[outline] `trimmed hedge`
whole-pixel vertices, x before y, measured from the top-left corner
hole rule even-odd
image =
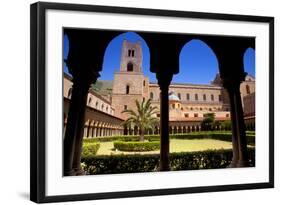
[[[100,156],[93,156],[83,157],[81,162],[83,168],[86,173],[90,175],[95,174],[106,174],[125,173],[148,172],[157,171],[159,166],[159,162],[160,158],[159,154],[155,154],[143,155],[138,154],[134,155],[122,155]],[[232,150],[225,150],[209,150],[205,151],[193,152],[171,153],[170,156],[170,162],[171,170],[175,171],[180,170],[187,170],[210,169],[225,168],[231,163],[232,155]],[[255,167],[255,149],[252,148],[248,150],[250,167]]]
[[[85,157],[90,157],[95,156],[97,152],[100,147],[100,143],[91,143],[87,142],[89,143],[83,143],[82,152],[82,158]]]
[[[232,141],[232,133],[230,132],[216,131],[207,131],[205,132],[195,132],[180,134],[170,134],[170,139],[213,139],[225,141]],[[122,141],[126,142],[133,141],[139,141],[139,136],[137,135],[130,135],[132,136],[127,135],[124,135],[120,136],[112,136],[100,137],[84,139],[84,142],[99,142],[118,141]],[[255,145],[255,133],[253,132],[246,132],[247,140],[247,144],[251,145]],[[152,141],[158,141],[160,140],[160,136],[158,135],[145,135],[145,140]]]
[[[136,142],[133,141],[129,142],[118,141],[114,142],[114,148],[121,151],[150,151],[159,150],[160,148],[160,141],[143,141],[145,142],[140,141]]]

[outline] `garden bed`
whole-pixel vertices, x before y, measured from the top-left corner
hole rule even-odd
[[[114,149],[122,151],[152,151],[159,150],[160,148],[160,141],[137,141],[139,142],[131,141],[127,142],[121,141],[117,141],[113,143]]]
[[[126,173],[149,172],[158,170],[159,166],[160,154],[152,154],[144,155],[136,154],[134,155],[130,155],[92,156],[82,157],[82,166],[85,171],[90,175],[95,174],[103,174]],[[194,152],[170,153],[170,164],[171,170],[177,171],[178,170],[187,170],[210,169],[225,168],[231,163],[232,157],[232,150],[230,149],[224,150],[210,150]],[[255,167],[255,148],[249,148],[248,151],[250,167]]]

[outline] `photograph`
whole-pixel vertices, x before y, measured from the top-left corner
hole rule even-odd
[[[63,104],[64,176],[80,175],[113,174],[147,172],[249,167],[255,167],[255,37],[231,37],[215,35],[185,34],[128,31],[63,28]],[[150,70],[150,49],[162,61],[162,51],[157,52],[159,47],[151,42],[156,39],[167,39],[166,49],[172,51],[164,59],[173,66],[173,60],[178,59],[178,68],[159,67],[158,70],[177,70],[178,74],[164,76],[168,84],[168,106],[161,104],[161,90],[160,85],[162,79]],[[229,56],[220,55],[220,50],[228,44],[232,46],[233,56],[238,55],[236,66],[225,67],[222,73],[226,76],[221,78],[219,66],[225,59],[218,59],[216,50],[220,58]],[[92,67],[83,67],[82,62],[77,61],[77,56],[81,56],[86,60],[95,61],[94,53],[103,46],[105,46],[104,53],[100,52],[97,58],[103,59],[99,72]],[[162,119],[161,107],[167,110],[168,117],[167,134],[161,137],[162,132],[160,123]],[[239,79],[234,75],[227,74],[239,73]],[[79,109],[81,113],[75,113]]]
[[[31,31],[30,114],[30,199],[36,202],[55,202],[178,194],[269,188],[274,186],[274,18],[269,16],[236,15],[232,14],[137,8],[95,5],[38,2],[31,5],[30,20]]]

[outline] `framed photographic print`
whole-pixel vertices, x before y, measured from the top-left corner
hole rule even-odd
[[[32,201],[40,203],[51,202],[176,194],[266,188],[274,188],[274,17],[222,14],[88,5],[39,2],[31,5],[31,178],[30,196]]]

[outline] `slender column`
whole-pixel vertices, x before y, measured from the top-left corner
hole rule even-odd
[[[227,89],[229,97],[230,108],[231,120],[232,138],[232,145],[233,155],[231,165],[230,163],[229,167],[236,167],[237,163],[239,159],[238,144],[237,134],[236,123],[237,123],[236,116],[236,111],[234,101],[233,91],[230,87],[229,89]]]
[[[92,137],[95,137],[95,125],[93,125],[92,130]]]
[[[81,154],[83,136],[84,132],[85,116],[86,107],[87,95],[90,84],[90,81],[79,79],[73,78],[73,85],[72,96],[70,104],[69,112],[68,117],[69,115],[66,131],[64,143],[64,175],[67,176],[81,174],[81,170],[82,170],[80,166]]]
[[[92,136],[92,126],[89,126],[88,134],[88,138],[91,138]]]
[[[87,89],[83,89],[84,85],[83,87],[79,82],[73,84],[72,95],[69,108],[68,119],[67,123],[66,128],[64,143],[64,175],[67,176],[72,176],[77,174],[73,168],[73,159],[75,151],[76,142],[76,138],[77,134],[81,134],[83,139],[83,132],[84,122],[83,124],[79,121],[81,121],[81,115],[84,115],[86,106],[87,91],[89,91]],[[82,91],[81,93],[81,89],[82,87]]]
[[[237,130],[238,146],[239,156],[239,160],[237,164],[237,167],[245,167],[249,165],[248,158],[247,145],[247,141],[245,131],[245,124],[243,116],[243,110],[240,92],[240,83],[239,86],[237,86],[235,87],[233,95],[234,95],[234,103],[236,111],[236,118],[237,124],[236,122]]]
[[[96,127],[96,137],[100,136],[99,135],[99,127]]]
[[[100,127],[100,136],[103,137],[103,127]]]
[[[158,83],[160,88],[160,111],[161,115],[160,120],[160,168],[159,166],[160,171],[168,171],[170,170],[169,159],[169,99],[168,95],[169,96],[168,92],[170,83],[172,79],[172,74],[170,75],[164,74],[161,75],[157,74]]]
[[[79,115],[77,119],[77,130],[75,144],[75,150],[73,160],[73,170],[75,170],[77,176],[78,175],[83,175],[85,174],[82,168],[81,167],[81,156],[83,140],[83,136],[82,127],[84,126],[85,122],[85,114],[87,101],[87,97],[88,91],[90,84],[85,85],[84,83],[84,87],[80,89],[80,92],[85,94],[84,95],[83,102],[81,102],[81,109],[79,113]]]
[[[227,90],[229,95],[230,105],[231,120],[232,126],[232,134],[233,154],[233,158],[231,163],[228,167],[243,167],[248,166],[248,162],[247,143],[245,131],[245,125],[243,115],[243,111],[240,92],[240,85],[241,81],[237,80],[231,80],[227,81],[225,80],[224,86],[225,86]]]
[[[89,138],[90,134],[90,125],[88,125],[87,128],[87,136],[85,137]]]
[[[88,129],[87,126],[84,126],[83,137],[86,138],[87,136]]]

